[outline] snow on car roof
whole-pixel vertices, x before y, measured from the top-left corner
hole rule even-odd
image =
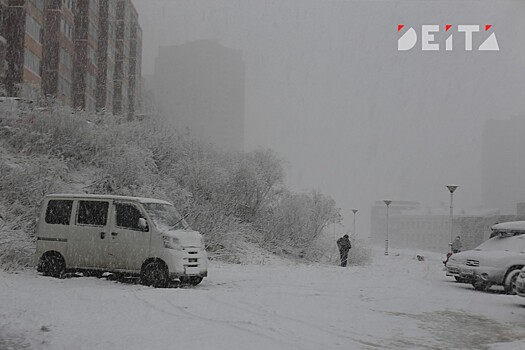
[[[167,204],[172,205],[169,202],[162,200],[150,198],[138,197],[125,196],[109,195],[84,194],[83,194],[50,194],[45,197],[52,198],[62,198],[95,199],[107,199],[122,200],[137,201],[143,203],[150,203]]]
[[[525,231],[525,221],[513,221],[511,222],[506,222],[493,225],[492,228],[493,231]]]

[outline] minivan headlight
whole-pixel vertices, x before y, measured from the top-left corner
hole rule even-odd
[[[175,237],[166,236],[162,236],[164,245],[164,247],[170,249],[181,250],[181,247],[179,239]]]

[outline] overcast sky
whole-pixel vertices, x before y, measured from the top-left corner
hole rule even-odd
[[[246,65],[246,150],[259,147],[272,148],[288,160],[289,185],[296,190],[319,189],[333,197],[342,208],[349,229],[352,207],[358,208],[358,230],[368,228],[370,204],[377,199],[389,198],[421,201],[425,205],[435,206],[448,201],[449,195],[443,184],[452,182],[461,185],[454,199],[459,207],[469,208],[481,202],[481,134],[486,119],[525,118],[525,1],[372,1],[320,0],[135,0],[144,34],[144,74],[151,74],[159,45],[172,45],[200,39],[217,39],[222,45],[242,50]],[[464,51],[464,35],[457,32],[457,24],[479,24],[482,31],[473,37],[474,50],[492,32],[496,33],[500,52]],[[421,48],[421,24],[439,24],[441,32],[434,36],[443,48],[446,37],[452,32],[454,48],[452,52],[422,52]],[[398,23],[416,29],[419,39],[415,48],[406,52],[397,52]],[[448,33],[443,32],[445,23],[454,25]],[[485,24],[493,25],[489,32],[484,32]]]

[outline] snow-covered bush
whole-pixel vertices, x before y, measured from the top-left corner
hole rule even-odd
[[[30,265],[34,249],[34,235],[42,197],[47,193],[59,191],[63,185],[62,179],[67,169],[66,165],[60,161],[45,156],[32,158],[28,157],[12,158],[2,151],[0,161],[0,172],[2,176],[0,183],[0,267],[4,269],[11,269]]]

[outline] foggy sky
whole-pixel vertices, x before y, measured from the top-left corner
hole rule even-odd
[[[461,185],[454,197],[458,207],[467,209],[481,202],[481,136],[485,120],[525,116],[525,1],[370,1],[294,0],[135,0],[144,32],[144,74],[151,74],[159,45],[172,45],[200,39],[217,39],[222,45],[242,50],[246,66],[246,150],[259,147],[272,148],[289,161],[287,168],[289,185],[296,190],[318,189],[332,196],[342,208],[347,228],[351,229],[352,207],[358,208],[358,232],[367,230],[370,221],[369,208],[373,200],[385,198],[415,200],[434,207],[450,199],[444,184],[455,183]],[[397,52],[398,27],[399,23],[414,27],[420,37],[422,24],[440,24],[441,32],[436,34],[436,40],[444,47],[444,24],[453,24],[454,52],[424,52],[420,50],[421,40],[413,51]],[[483,31],[485,24],[492,24],[500,47],[500,52],[465,52],[463,35],[455,32],[457,24],[479,24]],[[481,32],[472,40],[475,49],[487,36]]]

